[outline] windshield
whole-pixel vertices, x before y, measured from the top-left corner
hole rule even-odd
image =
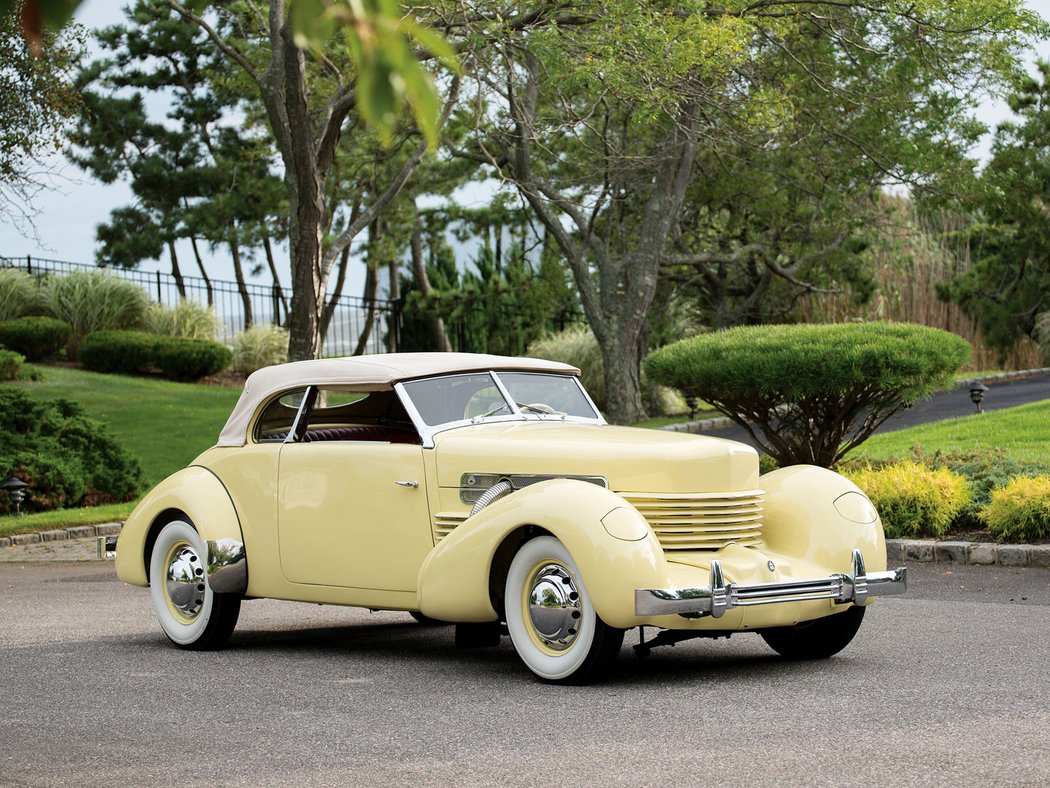
[[[470,422],[479,423],[488,419],[507,418],[549,420],[561,420],[569,418],[601,419],[572,376],[536,373],[503,372],[453,375],[403,383],[403,387],[423,422],[430,427],[455,423]],[[511,402],[505,395],[510,394]]]

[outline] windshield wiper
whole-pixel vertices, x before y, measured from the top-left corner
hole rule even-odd
[[[471,419],[471,423],[474,424],[478,423],[484,420],[484,419],[497,413],[501,410],[508,409],[507,403],[503,402],[484,413]]]

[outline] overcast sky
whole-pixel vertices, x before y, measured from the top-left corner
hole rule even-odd
[[[39,196],[35,203],[40,241],[23,237],[8,223],[0,221],[0,255],[45,257],[73,262],[92,263],[94,259],[96,225],[106,222],[112,209],[130,203],[133,197],[126,184],[103,185],[90,179],[76,168],[61,161],[60,165],[66,180],[60,182],[55,190]],[[122,21],[121,5],[108,0],[86,0],[77,12],[76,19],[90,29]],[[1009,117],[1009,111],[1003,100],[989,100],[980,108],[979,117],[990,129]],[[206,261],[210,275],[218,279],[234,279],[226,250],[220,249]],[[193,275],[196,270],[189,244],[185,243],[178,248],[182,270],[185,275]],[[1030,65],[1038,57],[1050,60],[1050,41],[1039,42],[1029,59]],[[363,277],[360,266],[356,266],[345,292],[358,293]],[[1050,19],[1050,0],[1029,0],[1028,6],[1036,10],[1045,18]],[[166,257],[160,261],[149,261],[142,264],[143,269],[169,271],[170,265]],[[983,160],[988,156],[989,135],[974,152]],[[483,201],[486,197],[484,191],[474,190],[473,201]],[[269,273],[265,272],[256,281],[269,284]],[[287,285],[287,270],[281,275]],[[287,257],[286,249],[277,254]]]

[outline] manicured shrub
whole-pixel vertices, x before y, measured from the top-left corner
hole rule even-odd
[[[34,277],[23,271],[12,268],[0,268],[0,321],[8,321],[37,311],[41,305],[41,296]]]
[[[981,517],[991,531],[999,540],[1034,541],[1050,537],[1050,475],[1033,477],[1016,477],[1002,487],[992,491],[990,503],[981,512]]]
[[[153,361],[167,379],[183,381],[194,381],[221,371],[229,366],[233,357],[231,351],[222,344],[208,340],[183,337],[162,337],[155,345],[153,351]]]
[[[11,387],[0,387],[0,478],[15,476],[30,484],[22,511],[31,511],[133,500],[144,485],[141,469],[136,459],[118,444],[103,424],[85,416],[79,404],[67,400],[37,401],[31,399],[23,390]],[[0,496],[0,513],[8,513],[11,505],[7,496]]]
[[[20,353],[29,361],[37,361],[56,356],[68,343],[71,333],[70,325],[61,320],[48,317],[24,317],[0,323],[0,345]]]
[[[11,381],[18,380],[21,376],[23,365],[25,358],[20,354],[11,350],[0,348],[0,381]]]
[[[101,271],[92,271],[48,276],[42,287],[44,307],[48,315],[66,321],[72,329],[67,351],[69,359],[75,360],[81,342],[87,335],[100,330],[136,329],[142,327],[149,303],[145,292],[137,285]]]
[[[270,324],[254,326],[234,337],[232,369],[239,373],[248,374],[264,367],[286,362],[288,358],[288,332],[283,328]]]
[[[948,530],[957,516],[970,500],[970,492],[965,478],[946,469],[935,470],[914,461],[906,461],[881,467],[864,467],[843,469],[843,473],[862,489],[879,511],[887,537],[939,536]]]
[[[971,501],[956,518],[956,526],[981,530],[985,525],[979,513],[990,504],[993,490],[1006,485],[1016,477],[1050,476],[1050,464],[1044,463],[1019,462],[1010,458],[1002,448],[995,451],[945,454],[938,452],[926,456],[920,451],[913,453],[913,459],[935,469],[944,468],[967,478],[972,495]]]
[[[557,333],[531,343],[527,351],[528,356],[566,363],[581,369],[581,381],[599,409],[604,411],[606,407],[604,364],[598,342],[591,329],[583,325],[569,327]],[[681,396],[668,387],[651,385],[643,374],[641,384],[643,401],[651,414],[655,415],[684,413],[687,408]]]
[[[650,379],[700,398],[754,432],[760,448],[783,464],[809,463],[830,467],[866,438],[889,417],[940,388],[953,385],[955,373],[967,362],[971,351],[967,342],[954,334],[918,325],[882,323],[856,324],[749,326],[704,334],[666,346],[649,355],[644,366]]]
[[[155,349],[162,338],[145,332],[111,330],[94,332],[85,337],[80,346],[80,360],[85,369],[105,373],[138,374],[150,371],[155,366]]]
[[[148,332],[161,335],[213,340],[217,337],[219,325],[218,317],[212,308],[189,300],[181,300],[175,307],[168,307],[158,304],[151,305],[146,313],[145,328]]]

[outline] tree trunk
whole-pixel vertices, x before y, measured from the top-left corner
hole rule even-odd
[[[289,305],[280,282],[276,266],[270,239],[267,235],[263,240],[264,249],[269,269],[271,273],[275,295],[275,302],[279,303],[283,309],[286,317],[289,313]],[[275,313],[273,322],[277,325],[281,325],[279,315]]]
[[[177,289],[181,298],[185,300],[186,294],[185,283],[179,265],[174,243],[170,238],[167,242],[171,265],[171,272],[176,284]]]
[[[411,255],[413,274],[416,284],[425,299],[433,292],[426,270],[422,242],[422,225],[417,218],[411,237]],[[448,338],[444,322],[441,316],[435,313],[429,313],[424,317],[430,331],[432,347],[442,352],[452,352],[452,346]]]
[[[350,251],[349,246],[344,249],[337,267],[337,277],[336,282],[330,293],[322,318],[321,331],[323,337],[326,337],[333,317],[344,288],[348,266]]]
[[[254,321],[251,300],[248,292],[243,270],[242,261],[238,243],[236,237],[232,237],[229,242],[234,268],[235,276],[243,306],[244,316],[244,329],[246,330],[252,326]]]
[[[376,292],[378,284],[378,267],[371,258],[367,264],[367,269],[363,297],[367,305],[367,312],[364,326],[353,355],[362,355],[365,351],[370,340],[376,313]]]
[[[386,339],[387,351],[392,352],[397,350],[397,338],[400,327],[392,323],[396,320],[400,320],[400,311],[392,307],[401,299],[399,275],[399,259],[396,255],[392,255],[388,264],[389,294],[389,299],[392,309],[387,313],[390,317]]]
[[[209,307],[214,306],[214,296],[213,287],[204,265],[197,243],[196,237],[192,236],[190,238],[196,262],[198,266],[202,279],[204,280],[207,293],[207,302]]]

